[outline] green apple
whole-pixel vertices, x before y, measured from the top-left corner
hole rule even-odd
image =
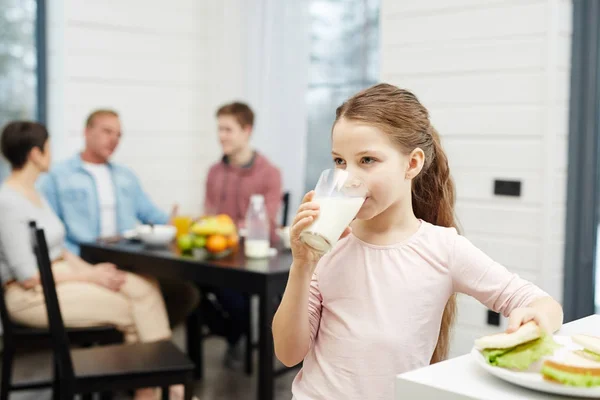
[[[177,243],[180,250],[183,251],[188,251],[192,249],[194,240],[192,236],[193,235],[182,235],[177,239]]]
[[[196,248],[204,248],[206,244],[206,237],[204,236],[195,236],[193,240],[193,247]]]

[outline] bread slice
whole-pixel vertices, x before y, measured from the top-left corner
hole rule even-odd
[[[573,352],[584,358],[591,360],[591,361],[600,362],[600,355],[599,355],[588,350],[577,350]]]
[[[573,342],[580,345],[590,352],[600,355],[600,337],[591,336],[587,335],[583,335],[579,334],[580,335],[572,335],[571,338]]]
[[[559,358],[550,359],[548,360],[567,366],[578,368],[586,368],[599,369],[600,373],[600,363],[592,360],[586,357],[582,357],[577,351],[569,351],[563,355]]]
[[[541,337],[542,331],[534,321],[530,321],[520,327],[517,331],[510,333],[501,333],[482,337],[475,341],[475,347],[480,350],[487,349],[504,349],[511,348]]]
[[[544,379],[563,384],[572,386],[585,387],[600,386],[600,363],[592,361],[573,352],[570,352],[560,359],[549,359],[545,360],[541,371]]]

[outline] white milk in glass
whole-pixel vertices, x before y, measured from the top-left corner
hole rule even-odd
[[[312,200],[320,205],[319,217],[307,228],[302,232],[301,237],[304,242],[315,250],[323,253],[328,251],[335,245],[342,234],[356,216],[365,200],[363,197],[317,197]]]

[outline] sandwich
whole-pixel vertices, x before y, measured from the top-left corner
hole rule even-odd
[[[535,363],[543,357],[553,354],[560,346],[553,340],[551,335],[544,333],[535,322],[531,321],[523,325],[517,330],[511,333],[503,333],[486,336],[475,341],[475,346],[481,353],[489,364],[495,366],[522,371],[527,370]]]
[[[586,356],[581,355],[579,351],[569,352],[559,359],[548,359],[544,361],[541,372],[545,379],[554,382],[566,385],[580,387],[591,387],[600,386],[600,362],[592,360]]]
[[[576,351],[576,353],[585,358],[587,358],[593,361],[600,362],[600,337],[596,337],[587,335],[573,335],[571,338],[573,342],[583,347],[583,350]]]

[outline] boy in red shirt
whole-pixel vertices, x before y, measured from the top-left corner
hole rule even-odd
[[[251,147],[250,142],[254,121],[254,112],[244,103],[236,102],[224,105],[217,110],[219,140],[223,151],[222,159],[210,168],[206,183],[204,214],[227,214],[234,220],[238,227],[243,227],[251,195],[256,194],[263,194],[270,223],[270,234],[272,243],[278,240],[276,232],[278,212],[282,202],[282,185],[280,171],[263,156]],[[231,328],[227,334],[228,347],[224,362],[227,367],[238,369],[242,364],[242,351],[238,344],[248,324],[248,296],[231,289],[219,289],[214,291],[222,308],[228,313],[231,320]]]
[[[235,102],[220,107],[217,112],[219,140],[223,151],[223,158],[211,167],[207,176],[204,210],[206,214],[227,214],[234,220],[239,227],[243,227],[245,216],[252,194],[263,194],[271,227],[271,241],[276,242],[277,215],[282,202],[282,187],[280,171],[262,155],[251,147],[250,142],[254,120],[254,113],[246,104]]]

